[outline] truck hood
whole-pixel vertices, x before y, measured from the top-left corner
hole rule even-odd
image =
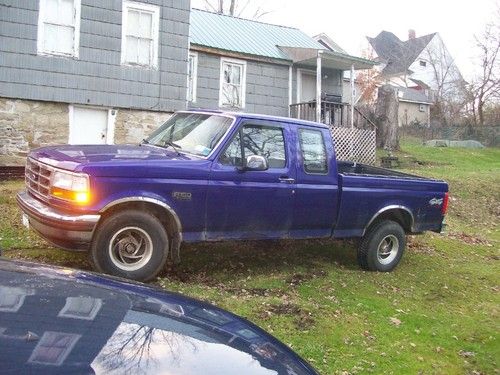
[[[163,160],[201,161],[202,159],[192,155],[184,154],[178,155],[172,148],[166,149],[160,148],[144,144],[140,145],[66,145],[46,147],[36,149],[30,152],[29,156],[43,163],[59,168],[71,171],[81,171],[86,167],[109,166],[111,162],[113,166],[124,165],[150,164],[148,162]]]

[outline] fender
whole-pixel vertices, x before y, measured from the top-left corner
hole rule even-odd
[[[364,228],[362,236],[364,236],[367,230],[370,226],[377,218],[378,217],[385,212],[392,210],[402,210],[407,212],[410,216],[410,229],[413,233],[414,229],[414,216],[412,212],[408,207],[400,205],[390,205],[382,208],[375,213]]]
[[[180,246],[183,240],[182,235],[182,225],[180,220],[177,214],[171,206],[164,202],[160,200],[148,197],[138,196],[129,196],[131,197],[126,197],[115,200],[109,203],[100,210],[99,213],[102,214],[111,208],[120,204],[126,203],[137,202],[141,202],[150,203],[158,206],[162,208],[168,212],[172,217],[174,219],[174,223],[177,229],[173,236],[171,248],[171,256],[174,263],[176,264],[180,263]]]

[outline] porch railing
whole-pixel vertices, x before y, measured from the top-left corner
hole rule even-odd
[[[321,103],[321,118],[319,122],[329,125],[335,144],[337,156],[338,160],[347,160],[370,164],[375,164],[376,158],[376,127],[374,123],[357,108],[354,106],[354,115],[353,128],[351,128],[351,106],[345,103],[331,102],[326,101]],[[290,107],[290,113],[291,117],[311,121],[316,121],[316,101],[293,104]]]
[[[351,108],[350,104],[337,102],[321,101],[321,119],[318,121],[327,125],[336,126],[347,127],[351,125],[350,116],[351,118]],[[316,121],[316,101],[307,102],[292,104],[290,106],[290,117],[310,121]],[[354,125],[356,128],[367,129],[375,129],[376,125],[355,106],[354,109]]]

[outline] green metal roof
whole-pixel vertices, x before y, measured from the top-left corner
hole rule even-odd
[[[191,12],[190,39],[191,44],[214,48],[222,50],[277,59],[292,60],[276,46],[303,48],[325,49],[322,45],[299,29],[270,24],[266,23],[218,14],[193,8]]]

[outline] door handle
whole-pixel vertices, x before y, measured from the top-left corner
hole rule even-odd
[[[284,176],[279,178],[280,183],[294,184],[293,183],[295,182],[295,179]]]

